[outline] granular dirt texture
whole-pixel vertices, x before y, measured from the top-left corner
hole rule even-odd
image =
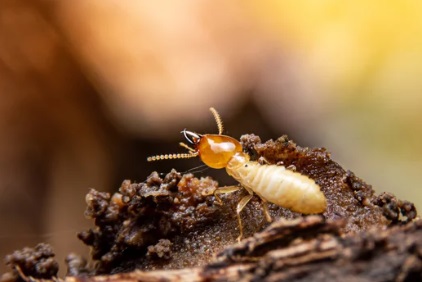
[[[85,214],[89,218],[95,219],[96,228],[78,234],[79,238],[86,244],[92,247],[92,258],[98,261],[96,273],[100,273],[120,270],[123,263],[127,270],[147,264],[151,261],[155,261],[157,257],[165,259],[170,258],[172,242],[166,238],[172,238],[176,235],[184,235],[202,229],[208,224],[219,218],[219,209],[214,203],[212,195],[217,187],[217,183],[208,177],[199,179],[195,178],[190,174],[182,176],[177,171],[173,170],[162,179],[157,172],[153,172],[144,183],[132,184],[128,181],[124,181],[118,193],[112,195],[94,190],[90,191],[86,197],[88,206]]]
[[[390,220],[394,223],[401,222],[407,222],[412,220],[416,218],[417,213],[414,204],[407,201],[398,200],[395,196],[389,193],[384,192],[378,196],[373,199],[373,203],[381,207],[383,212],[384,216]]]
[[[218,187],[218,183],[207,176],[199,179],[190,174],[183,175],[173,170],[163,178],[156,172],[152,173],[145,182],[136,184],[124,181],[118,192],[113,195],[92,190],[88,194],[86,198],[88,206],[86,212],[87,217],[94,219],[96,227],[78,235],[83,242],[92,247],[92,258],[97,261],[96,268],[92,270],[91,274],[126,272],[135,269],[149,270],[154,269],[178,269],[204,265],[212,261],[215,254],[235,243],[239,232],[236,216],[236,206],[247,191],[242,190],[229,194],[221,194],[223,204],[219,205],[213,194]],[[329,153],[323,148],[312,149],[299,147],[285,136],[262,143],[258,136],[251,134],[240,137],[243,147],[253,160],[262,160],[270,164],[283,165],[315,180],[327,199],[327,209],[322,215],[325,220],[343,222],[337,229],[343,234],[350,234],[375,228],[384,228],[390,225],[410,221],[416,217],[416,211],[412,203],[397,200],[394,196],[376,196],[371,186],[367,184],[332,160]],[[244,238],[248,238],[268,226],[262,211],[261,199],[255,196],[243,210],[241,216],[244,228]],[[269,203],[269,212],[274,220],[299,218],[303,215]]]
[[[55,255],[50,245],[44,243],[40,243],[34,248],[27,247],[20,250],[15,251],[11,254],[5,257],[5,262],[13,271],[3,275],[1,279],[3,281],[23,281],[33,279],[52,279],[57,276],[58,268],[58,264],[54,257]]]
[[[152,257],[157,258],[169,259],[171,256],[171,247],[172,245],[171,241],[170,241],[166,239],[160,239],[158,243],[157,244],[153,246],[149,246],[148,249],[147,255]]]

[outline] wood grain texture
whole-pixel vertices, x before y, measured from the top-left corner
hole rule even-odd
[[[422,221],[418,220],[402,226],[397,226],[381,231],[369,231],[343,237],[340,231],[345,221],[326,221],[320,216],[310,216],[292,221],[279,221],[274,223],[262,232],[238,244],[229,247],[219,254],[215,260],[205,266],[179,270],[155,271],[146,272],[140,271],[105,276],[87,277],[66,277],[65,282],[76,282],[125,281],[129,282],[142,281],[420,281],[422,277]]]

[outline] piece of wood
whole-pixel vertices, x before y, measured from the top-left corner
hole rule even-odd
[[[375,195],[372,187],[333,161],[324,149],[301,148],[285,137],[263,143],[255,135],[246,135],[241,138],[244,147],[250,154],[265,158],[267,162],[281,164],[309,176],[319,184],[328,202],[327,210],[321,215],[304,216],[269,203],[269,212],[276,221],[267,226],[259,197],[254,197],[241,214],[245,229],[246,238],[237,245],[238,227],[235,209],[242,196],[241,191],[221,196],[223,205],[216,204],[213,194],[219,183],[208,177],[198,179],[190,174],[181,174],[173,170],[162,178],[155,171],[142,183],[132,183],[125,181],[115,195],[91,190],[86,197],[87,205],[86,215],[95,220],[95,228],[79,233],[80,239],[92,248],[92,257],[96,262],[96,267],[89,267],[84,260],[75,255],[68,257],[68,276],[63,280],[76,282],[99,281],[313,281],[422,281],[422,221],[418,219],[414,205],[386,193]],[[14,275],[5,281],[33,280],[33,278],[45,278],[44,273],[51,273],[56,270],[51,251],[46,247],[18,251],[8,259],[8,263],[14,270]],[[47,271],[39,272],[40,265]]]
[[[351,235],[341,236],[341,228],[345,224],[344,220],[334,221],[326,221],[321,217],[315,215],[290,221],[282,221],[275,222],[262,232],[226,249],[218,255],[214,261],[201,267],[190,268],[177,270],[143,271],[135,271],[128,273],[91,277],[66,277],[65,282],[97,282],[106,281],[110,282],[119,281],[133,282],[140,281],[422,281],[422,221],[418,220],[401,226],[397,226],[383,230],[366,231]]]

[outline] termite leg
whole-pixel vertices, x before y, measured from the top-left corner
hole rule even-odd
[[[261,198],[263,210],[264,215],[267,221],[267,222],[271,222],[272,220],[271,216],[269,212],[268,205],[267,201]]]
[[[239,243],[243,236],[243,226],[241,220],[240,214],[243,209],[253,197],[253,194],[249,194],[249,195],[244,196],[238,204],[236,209],[238,221],[240,234],[237,240]]]
[[[222,201],[218,194],[222,194],[231,193],[239,190],[243,188],[249,193],[241,199],[237,205],[236,211],[239,227],[240,234],[236,241],[240,241],[243,237],[243,227],[241,219],[240,214],[243,209],[249,202],[252,198],[254,194],[252,190],[246,187],[238,186],[226,186],[224,187],[218,188],[214,193],[215,198],[216,198],[220,205],[221,203],[222,205]],[[268,211],[268,207],[266,207],[266,203],[265,202],[264,213],[266,209],[266,218],[271,220],[271,218]]]
[[[219,195],[220,194],[226,194],[238,191],[239,190],[243,187],[240,186],[223,186],[225,187],[220,187],[215,190],[214,195],[219,204],[222,205],[223,203]]]

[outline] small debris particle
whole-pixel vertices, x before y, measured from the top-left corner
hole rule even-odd
[[[150,246],[149,245],[147,255],[152,258],[158,258],[169,259],[171,256],[171,248],[173,244],[172,244],[170,240],[164,239],[160,239],[156,245]]]
[[[57,276],[58,268],[58,263],[54,259],[55,255],[50,245],[43,243],[39,243],[35,248],[31,248],[27,247],[16,251],[10,254],[5,257],[5,264],[12,268],[12,272],[11,276],[25,280],[28,280],[29,277],[37,279],[52,279]]]

